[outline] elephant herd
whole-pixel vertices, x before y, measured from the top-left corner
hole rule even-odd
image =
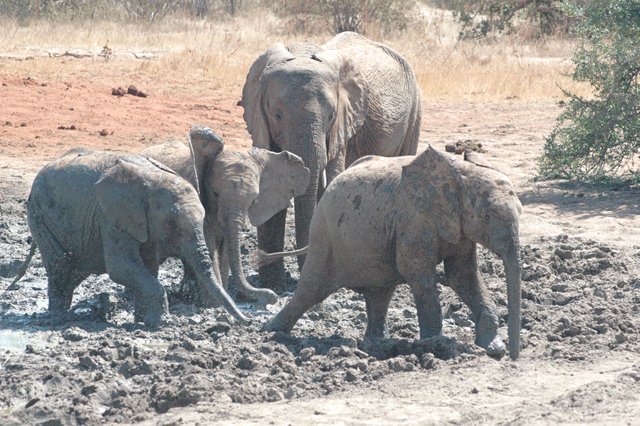
[[[353,33],[341,33],[323,45],[308,43],[274,44],[256,59],[249,70],[242,93],[243,116],[254,145],[250,152],[225,151],[223,141],[210,128],[192,125],[187,144],[175,141],[149,147],[136,155],[74,148],[44,167],[35,178],[27,204],[28,222],[33,238],[29,254],[14,282],[20,280],[37,246],[48,276],[49,312],[65,312],[70,308],[74,289],[90,274],[107,273],[114,282],[124,285],[133,295],[135,320],[157,327],[168,309],[165,290],[158,280],[159,265],[170,256],[182,260],[185,278],[192,278],[192,298],[202,306],[221,305],[240,322],[249,321],[226,292],[230,271],[242,296],[264,304],[275,303],[284,288],[285,275],[282,257],[296,253],[301,271],[298,286],[281,311],[263,326],[265,330],[289,332],[304,313],[343,286],[364,294],[368,320],[365,337],[374,340],[387,336],[386,315],[394,290],[400,282],[409,284],[415,299],[421,339],[437,335],[442,332],[442,316],[436,279],[436,266],[443,261],[447,285],[470,307],[475,321],[476,343],[494,356],[507,352],[498,332],[499,323],[495,306],[478,273],[476,246],[477,242],[495,252],[504,262],[507,283],[509,355],[515,360],[519,355],[520,301],[519,216],[522,208],[509,180],[471,151],[460,161],[429,147],[417,155],[421,120],[421,96],[413,71],[405,59],[391,48]],[[261,289],[247,283],[240,261],[240,234],[247,218],[258,230],[258,244],[264,265],[259,268]],[[297,251],[283,253],[286,210],[293,197]]]

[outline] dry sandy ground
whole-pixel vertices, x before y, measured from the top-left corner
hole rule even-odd
[[[604,188],[560,182],[534,182],[535,162],[562,106],[551,100],[532,101],[509,99],[488,102],[423,100],[423,139],[441,150],[447,142],[481,142],[490,161],[514,181],[524,208],[521,227],[525,264],[525,346],[519,361],[495,360],[476,352],[466,342],[472,338],[472,329],[451,319],[444,331],[464,344],[457,357],[429,362],[404,354],[415,366],[405,368],[389,363],[385,374],[372,374],[379,361],[368,357],[369,372],[347,384],[343,377],[323,392],[312,389],[297,396],[265,397],[237,398],[215,390],[169,411],[157,409],[138,416],[122,411],[113,417],[57,417],[63,423],[72,423],[84,418],[88,423],[141,422],[149,424],[218,423],[331,424],[408,424],[477,423],[554,424],[559,423],[638,424],[640,416],[640,265],[640,191],[636,188]],[[242,108],[236,105],[240,93],[209,93],[191,99],[155,95],[151,87],[138,87],[150,93],[148,98],[111,96],[111,87],[140,82],[122,80],[111,74],[60,82],[36,81],[28,76],[3,74],[0,62],[0,226],[4,225],[4,241],[16,248],[2,252],[0,292],[10,283],[9,275],[26,250],[23,199],[36,172],[44,163],[74,146],[84,146],[135,151],[168,137],[183,138],[190,123],[208,124],[221,134],[230,148],[243,149],[251,145],[242,120]],[[6,367],[19,364],[25,352],[5,351],[0,357],[0,387],[2,393],[20,389],[20,398],[5,394],[0,399],[0,419],[13,422],[53,419],[56,415],[44,410],[40,417],[28,411],[54,399],[55,390],[37,394],[16,382],[40,375],[36,367],[31,377],[27,366],[17,370]],[[493,274],[485,257],[483,271],[492,291],[504,291],[498,273]],[[318,329],[309,324],[296,332],[298,339],[332,326],[331,314]],[[1,320],[9,325],[5,312],[22,307],[17,299],[7,299]],[[285,346],[299,359],[304,340]],[[32,294],[47,298],[42,280]],[[253,340],[266,338],[255,329],[247,331]],[[333,352],[316,356],[330,363]],[[359,339],[364,329],[356,327],[353,338]],[[397,318],[404,317],[401,308],[390,315]],[[279,351],[270,346],[263,352]],[[336,310],[342,316],[351,311]],[[415,331],[415,324],[405,327]]]

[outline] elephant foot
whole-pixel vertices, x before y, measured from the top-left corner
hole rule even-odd
[[[147,313],[144,317],[144,325],[147,327],[153,328],[157,327],[161,324],[162,320],[162,313],[154,310],[148,312]]]
[[[263,325],[262,331],[271,332],[281,332],[288,333],[292,330],[293,326],[286,323],[282,318],[277,315],[277,316],[273,318]]]

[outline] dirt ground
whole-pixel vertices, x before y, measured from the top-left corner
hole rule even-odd
[[[75,292],[71,318],[53,318],[46,313],[46,275],[37,256],[18,289],[0,294],[0,424],[91,424],[104,423],[183,424],[207,423],[338,424],[467,424],[471,423],[548,424],[638,424],[640,405],[640,189],[580,185],[564,182],[534,182],[535,160],[563,105],[556,100],[444,101],[423,100],[423,140],[442,150],[447,143],[481,143],[487,159],[514,181],[524,208],[521,223],[523,270],[523,349],[518,360],[490,358],[473,345],[473,325],[469,311],[446,286],[441,288],[445,336],[420,342],[414,305],[407,286],[400,286],[388,315],[392,338],[375,346],[362,341],[366,319],[362,297],[344,290],[329,298],[321,310],[306,314],[290,335],[260,332],[260,324],[280,308],[286,297],[275,306],[263,307],[240,303],[257,321],[242,328],[220,309],[198,309],[170,296],[171,313],[162,329],[152,330],[133,322],[132,308],[122,288],[103,276],[90,278]],[[152,80],[123,81],[117,74],[81,76],[63,81],[40,81],[27,75],[4,75],[0,65],[0,292],[4,292],[29,246],[24,203],[36,172],[48,161],[72,147],[83,146],[134,152],[169,137],[184,139],[190,123],[208,124],[223,136],[230,150],[250,147],[236,93],[203,92],[201,96],[188,98],[155,94]],[[503,325],[506,318],[506,296],[503,267],[495,256],[480,248],[480,270],[495,300]],[[255,229],[247,229],[244,239],[245,268],[252,283],[258,280],[249,258],[255,247]],[[181,279],[181,267],[170,260],[161,269],[161,279],[170,292]],[[112,96],[111,88],[135,83],[149,97]],[[294,263],[287,264],[293,286],[298,276]]]

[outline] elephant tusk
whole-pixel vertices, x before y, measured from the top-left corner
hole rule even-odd
[[[325,189],[327,186],[327,182],[326,169],[323,169],[322,173],[321,174],[321,184],[323,189]]]

